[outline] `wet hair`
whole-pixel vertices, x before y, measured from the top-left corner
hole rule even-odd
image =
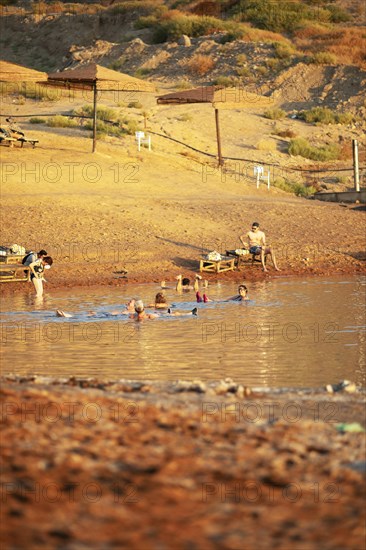
[[[45,256],[47,256],[48,252],[43,249],[42,249],[37,253],[38,257]]]
[[[47,264],[51,266],[53,264],[53,260],[52,257],[48,256],[46,256],[41,259]]]
[[[239,293],[241,289],[244,289],[245,292],[248,293],[248,289],[244,284],[240,284],[242,285],[239,285],[238,290]]]
[[[259,227],[260,224],[257,222],[253,222],[252,225],[252,227],[256,226],[254,227]]]
[[[144,310],[144,306],[142,301],[140,300],[139,300],[135,302],[135,312],[138,313],[142,313]]]
[[[190,279],[188,278],[183,278],[182,281],[182,285],[185,286],[189,286],[190,284]]]
[[[162,292],[158,292],[155,297],[155,303],[157,304],[161,304],[166,303],[166,299],[163,293]]]

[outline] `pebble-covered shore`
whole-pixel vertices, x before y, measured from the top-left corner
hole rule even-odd
[[[332,393],[322,388],[315,390],[269,390],[243,387],[230,380],[207,384],[200,381],[161,383],[68,378],[56,379],[38,376],[8,376],[1,379],[2,415],[2,538],[6,548],[58,548],[74,550],[87,548],[186,549],[327,549],[362,549],[365,541],[364,484],[365,480],[365,392],[353,387],[350,394],[340,386]]]

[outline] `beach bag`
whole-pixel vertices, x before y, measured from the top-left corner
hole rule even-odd
[[[221,254],[216,251],[211,251],[213,252],[208,253],[206,257],[207,260],[210,261],[220,261],[222,258]]]

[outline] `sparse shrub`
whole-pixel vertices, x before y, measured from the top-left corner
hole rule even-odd
[[[295,194],[297,196],[307,197],[313,195],[316,191],[315,187],[311,186],[304,185],[301,183],[296,182],[292,182],[286,178],[278,177],[273,181],[272,185],[277,188],[289,193]]]
[[[277,108],[273,108],[275,109],[269,109],[264,112],[263,116],[268,119],[273,120],[278,120],[284,118],[286,115],[285,111],[282,111],[284,110]]]
[[[307,59],[308,63],[311,63],[319,65],[326,64],[336,64],[337,62],[337,56],[329,52],[327,52],[321,51],[323,52],[318,52],[311,56]]]
[[[192,84],[188,81],[182,80],[175,85],[175,89],[178,90],[187,90],[192,88]]]
[[[290,155],[299,156],[313,160],[322,161],[329,161],[338,159],[340,154],[340,150],[338,145],[334,144],[327,145],[322,147],[317,147],[311,146],[307,140],[303,138],[296,138],[291,140],[289,146],[288,151]]]
[[[232,30],[228,30],[225,35],[224,34],[220,40],[221,44],[224,44],[232,42],[236,40],[240,40],[244,38],[246,33],[245,33],[244,29],[238,28],[236,28]]]
[[[78,126],[78,123],[74,119],[67,117],[59,115],[55,115],[57,116],[50,117],[46,122],[47,126],[52,127],[66,128],[70,127],[74,127]]]
[[[249,77],[252,74],[250,68],[248,67],[239,67],[235,69],[237,70],[236,71],[237,75],[243,78]]]
[[[283,62],[281,59],[275,58],[270,58],[266,60],[266,66],[271,70],[277,70],[283,67]]]
[[[301,111],[298,116],[302,119],[309,123],[315,123],[330,124],[335,122],[335,115],[333,111],[328,108],[322,107],[316,107],[306,111]]]
[[[44,124],[45,122],[46,121],[41,118],[37,117],[33,117],[29,119],[29,123],[34,124]]]
[[[256,72],[260,74],[262,76],[264,76],[268,71],[268,67],[264,66],[259,66],[258,68],[257,66]]]
[[[133,102],[128,103],[127,107],[130,108],[135,108],[139,109],[143,107],[144,106],[140,103],[142,102],[137,101],[133,101]]]
[[[106,121],[111,120],[116,120],[117,114],[115,110],[111,108],[106,107],[100,104],[97,108],[97,119]],[[85,105],[79,108],[78,108],[73,111],[73,115],[78,116],[93,117],[93,105]]]
[[[211,56],[204,55],[200,54],[196,54],[191,58],[187,64],[187,66],[191,73],[196,74],[201,76],[207,74],[214,67],[215,63]]]
[[[219,76],[214,82],[215,85],[226,87],[232,87],[236,85],[237,81],[235,77],[221,76]]]
[[[330,13],[330,21],[333,23],[341,23],[348,22],[350,19],[350,15],[343,9],[339,6],[335,5],[330,5],[326,7],[328,8],[327,9]]]
[[[276,149],[276,143],[272,140],[263,138],[257,143],[256,147],[258,150],[269,151],[275,151]]]
[[[238,64],[243,64],[247,63],[247,58],[246,54],[242,53],[236,56],[236,60]]]
[[[300,112],[299,117],[304,120],[308,123],[321,124],[349,124],[354,121],[354,117],[351,113],[347,112],[341,113],[337,113],[328,108],[324,107],[316,107],[309,110]]]
[[[292,138],[296,137],[296,133],[293,130],[289,129],[278,131],[280,130],[275,129],[272,133],[275,135],[285,138]]]
[[[134,76],[134,77],[138,78],[143,79],[148,75],[151,73],[151,69],[145,68],[139,68],[135,71]]]
[[[184,114],[180,115],[178,119],[179,121],[188,122],[192,121],[192,115],[191,115],[188,113],[182,113]]]
[[[273,45],[275,52],[276,57],[280,59],[289,59],[295,53],[294,49],[291,45],[286,42],[274,42]]]

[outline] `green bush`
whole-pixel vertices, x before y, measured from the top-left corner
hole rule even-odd
[[[313,195],[317,190],[312,186],[306,186],[300,183],[296,182],[290,182],[287,178],[279,177],[273,181],[272,185],[277,188],[289,193],[295,194],[297,196],[307,197]]]
[[[37,117],[33,117],[29,119],[29,123],[34,124],[44,124],[45,122],[46,121],[41,118]]]
[[[351,112],[337,113],[328,108],[324,107],[316,107],[306,111],[302,111],[299,113],[299,117],[308,123],[321,124],[351,124],[355,119]]]
[[[318,52],[308,58],[306,62],[319,65],[328,64],[336,64],[337,62],[337,58],[334,54],[327,52],[322,51],[324,52]]]
[[[214,17],[206,16],[201,16],[178,14],[173,13],[167,18],[160,20],[154,27],[153,38],[154,42],[159,43],[165,42],[169,40],[177,40],[184,34],[193,37],[197,37],[211,34],[217,31],[229,29],[230,33],[233,29],[233,25],[232,22],[225,22]]]
[[[74,127],[78,126],[78,123],[72,118],[67,117],[59,115],[57,115],[47,119],[46,125],[50,127],[57,127],[61,128]]]
[[[323,161],[328,161],[335,160],[339,158],[340,151],[339,146],[335,144],[331,144],[326,146],[321,147],[317,147],[311,146],[307,140],[303,138],[295,138],[290,141],[288,151],[290,155],[297,156],[301,156],[312,160]]]
[[[278,120],[284,118],[286,115],[285,111],[282,111],[284,110],[277,108],[273,108],[275,109],[269,109],[264,112],[263,116],[268,119],[274,120]]]
[[[101,105],[97,107],[97,119],[100,120],[106,120],[106,121],[110,120],[114,121],[117,117],[117,113],[114,109],[110,108]],[[85,105],[79,108],[78,108],[73,111],[73,115],[78,116],[93,117],[93,113],[94,109],[92,105]]]
[[[214,84],[218,86],[229,87],[234,87],[237,83],[237,79],[234,77],[223,76],[219,76],[214,80]]]
[[[142,103],[138,101],[134,101],[129,103],[128,103],[127,107],[130,108],[135,108],[139,109],[143,107]]]
[[[295,52],[294,48],[289,44],[285,42],[274,42],[273,45],[275,52],[276,57],[280,59],[289,59]]]

